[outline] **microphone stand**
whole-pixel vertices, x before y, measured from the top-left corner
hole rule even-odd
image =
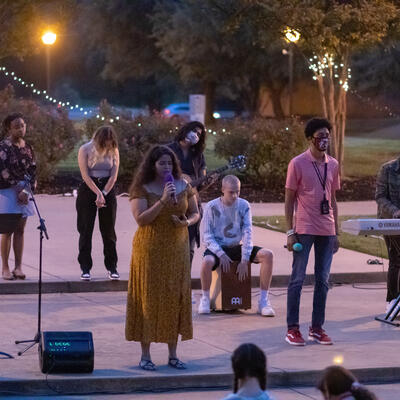
[[[39,270],[38,293],[38,326],[37,331],[33,339],[29,340],[25,340],[15,341],[15,344],[26,343],[32,343],[23,350],[18,352],[18,356],[20,356],[35,345],[40,343],[41,337],[41,308],[42,286],[42,255],[43,239],[45,236],[48,241],[49,239],[45,223],[45,221],[41,216],[30,185],[29,182],[26,186],[27,190],[28,188],[30,198],[29,200],[33,202],[39,219],[39,225],[37,228],[40,232],[39,260]],[[29,179],[25,178],[28,183]]]

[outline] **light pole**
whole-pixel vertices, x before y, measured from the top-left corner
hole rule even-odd
[[[300,33],[294,29],[287,27],[284,32],[285,39],[288,44],[288,50],[284,50],[282,53],[288,55],[289,69],[289,116],[293,115],[293,46],[300,38]]]
[[[57,36],[54,32],[50,31],[46,31],[41,37],[42,41],[46,46],[46,90],[48,94],[50,90],[50,47],[55,43]]]

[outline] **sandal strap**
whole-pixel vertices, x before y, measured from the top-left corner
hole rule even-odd
[[[169,360],[168,364],[173,367],[179,369],[186,369],[186,365],[182,361],[177,358],[169,358]]]
[[[142,359],[141,360],[139,364],[139,367],[145,370],[149,370],[152,371],[156,369],[156,367],[154,363],[150,360]]]

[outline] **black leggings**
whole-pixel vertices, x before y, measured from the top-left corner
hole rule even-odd
[[[104,251],[104,262],[106,269],[112,272],[116,271],[117,265],[116,238],[115,227],[117,203],[114,188],[105,196],[106,206],[98,209],[95,203],[96,195],[83,181],[78,190],[78,196],[76,201],[77,219],[77,227],[79,234],[79,252],[78,259],[82,272],[86,273],[90,272],[93,264],[91,255],[92,243],[92,237],[97,211],[99,215],[99,226],[103,241]],[[109,178],[92,178],[95,184],[102,190],[107,182]]]

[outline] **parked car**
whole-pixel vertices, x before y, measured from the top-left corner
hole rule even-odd
[[[190,116],[190,112],[189,103],[174,103],[169,105],[163,109],[163,115],[169,118],[180,118],[188,120]],[[235,112],[230,110],[221,110],[219,111],[214,111],[213,115],[215,119],[224,118],[232,118],[235,116]]]

